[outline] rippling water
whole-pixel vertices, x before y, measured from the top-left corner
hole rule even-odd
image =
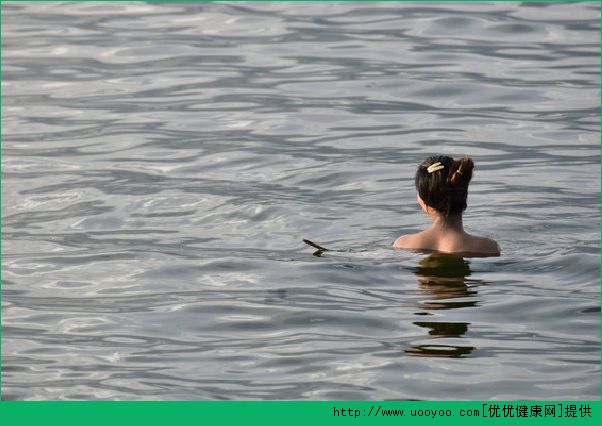
[[[4,399],[567,399],[600,398],[600,17],[597,3],[93,3],[2,3],[2,390]],[[468,230],[498,239],[504,254],[499,258],[457,258],[394,250],[389,246],[398,235],[423,229],[429,223],[416,205],[412,179],[417,162],[431,153],[470,154],[477,164],[465,220]],[[316,257],[303,237],[333,249]]]

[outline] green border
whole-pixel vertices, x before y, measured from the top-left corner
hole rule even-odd
[[[272,425],[305,425],[309,423],[362,424],[414,424],[418,425],[447,424],[469,425],[512,424],[538,424],[589,425],[600,424],[601,401],[546,401],[434,402],[390,402],[376,401],[368,402],[338,401],[334,402],[320,401],[214,401],[192,402],[63,402],[44,401],[40,402],[0,402],[0,418],[4,424],[21,425],[51,423],[66,426],[121,424],[136,424],[143,422],[148,425],[177,423],[182,424],[233,424],[242,425],[254,422]],[[384,415],[382,410],[398,410],[396,414],[390,411]],[[549,411],[552,406],[554,410],[554,416]],[[497,412],[499,417],[491,416]],[[540,412],[541,416],[533,415]]]
[[[602,401],[445,401],[441,402],[403,401],[192,401],[157,402],[145,401],[72,401],[1,401],[1,375],[0,378],[0,424],[23,425],[35,424],[92,425],[147,423],[145,424],[168,424],[173,422],[191,424],[211,423],[242,424],[252,423],[305,425],[309,422],[356,424],[407,424],[432,424],[436,422],[466,425],[477,424],[575,424],[583,425],[599,424],[602,417]],[[330,0],[330,2],[359,1],[369,2],[430,3],[430,0],[407,1],[385,0]],[[571,3],[576,2],[601,3],[595,0],[528,0],[528,2],[554,2]],[[212,0],[146,0],[150,2],[206,2]],[[0,3],[19,3],[27,0],[0,0]],[[295,2],[321,2],[324,0],[298,0]],[[463,0],[461,2],[490,2],[481,0]],[[437,0],[437,2],[459,2],[458,0]],[[257,2],[271,2],[280,0],[253,0]],[[554,406],[554,415],[545,411]],[[499,2],[516,2],[516,0],[495,0]],[[423,416],[413,416],[412,412],[418,414],[421,409]],[[248,0],[231,0],[227,2],[245,2]],[[0,161],[2,157],[2,147],[0,138]],[[470,413],[479,412],[476,416],[466,416]],[[116,0],[92,0],[100,2],[107,2]],[[43,2],[49,2],[57,0],[33,0]],[[0,298],[2,289],[0,268]],[[2,205],[2,195],[0,191],[0,209]],[[0,244],[0,260],[3,248]],[[2,13],[0,9],[0,31]],[[499,417],[490,416],[498,412]],[[383,410],[404,410],[395,412]],[[602,164],[602,151],[600,158]]]

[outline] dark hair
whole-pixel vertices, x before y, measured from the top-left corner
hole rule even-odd
[[[469,183],[472,177],[472,173],[474,164],[470,157],[465,157],[455,160],[451,157],[447,156],[433,156],[426,159],[420,164],[416,173],[415,180],[416,189],[421,199],[430,207],[447,217],[462,213],[466,209],[467,192]],[[429,173],[428,167],[440,162],[443,167]]]

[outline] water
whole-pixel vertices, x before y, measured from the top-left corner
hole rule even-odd
[[[596,399],[600,398],[600,17],[597,3],[178,3],[31,3],[2,3],[2,221],[2,398],[7,399]],[[412,179],[418,162],[431,153],[470,154],[477,162],[465,220],[468,230],[498,239],[504,253],[500,258],[455,258],[394,250],[389,246],[398,235],[423,229],[429,222],[416,205]],[[305,237],[334,250],[317,257],[301,240]]]

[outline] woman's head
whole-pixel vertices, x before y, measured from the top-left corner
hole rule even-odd
[[[472,177],[472,172],[474,165],[471,158],[465,157],[455,160],[451,157],[447,156],[433,156],[426,159],[419,165],[415,178],[416,189],[421,200],[428,206],[447,218],[462,213],[466,208],[467,192],[469,183]]]

